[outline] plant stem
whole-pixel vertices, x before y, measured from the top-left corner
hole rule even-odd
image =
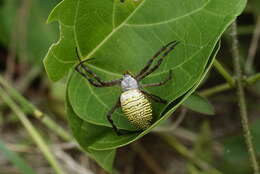
[[[178,141],[175,137],[169,135],[163,134],[160,133],[160,137],[169,145],[173,148],[184,157],[191,161],[191,162],[197,166],[201,169],[210,173],[210,172],[212,173],[213,172],[217,174],[221,174],[221,172],[216,169],[209,164],[200,159],[196,156],[195,157],[194,153],[189,150],[184,146],[180,143]]]
[[[249,74],[252,72],[254,59],[257,51],[259,39],[260,37],[260,15],[258,15],[256,19],[256,24],[253,34],[249,49],[247,59],[245,65],[245,71],[248,75]]]
[[[224,78],[229,84],[230,86],[234,86],[234,82],[233,78],[226,70],[218,61],[216,58],[213,63],[214,66],[217,70]]]
[[[220,92],[230,89],[234,88],[231,86],[229,85],[231,84],[225,83],[223,84],[221,84],[208,89],[206,89],[202,91],[199,92],[199,96],[200,95],[204,97],[208,97]]]
[[[243,129],[246,142],[251,161],[253,166],[254,172],[254,174],[259,174],[259,167],[256,158],[256,154],[253,146],[251,134],[249,127],[248,121],[248,117],[246,104],[244,91],[243,86],[243,80],[242,73],[240,65],[240,60],[238,46],[237,30],[237,26],[236,21],[232,24],[231,28],[232,46],[232,53],[234,64],[234,68],[237,78],[237,97],[238,95],[240,113],[242,124]]]
[[[54,156],[52,154],[47,145],[44,141],[43,139],[37,131],[30,122],[22,111],[15,103],[5,92],[1,86],[0,88],[0,96],[6,104],[10,107],[20,120],[30,135],[42,152],[45,157],[49,162],[57,174],[64,174],[64,173],[60,167]]]
[[[199,92],[200,95],[206,97],[208,97],[220,92],[221,92],[234,88],[234,86],[230,86],[230,84],[228,83],[225,83],[218,85],[211,88],[207,89],[204,90]],[[243,84],[245,85],[252,85],[258,81],[259,79],[260,81],[260,73],[258,73],[256,74],[251,76],[244,80],[246,83]]]
[[[250,85],[254,84],[255,82],[256,84],[256,81],[260,80],[260,73],[258,73],[246,79],[246,82]]]
[[[40,120],[44,124],[51,130],[61,137],[63,139],[66,141],[71,141],[72,139],[72,137],[60,126],[54,121],[46,114],[43,113],[32,104],[14,88],[0,75],[0,85],[2,85],[14,99],[18,102],[19,102],[22,107],[24,112],[27,114],[31,114],[36,118]]]

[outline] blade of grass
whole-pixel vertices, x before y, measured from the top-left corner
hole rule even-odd
[[[60,167],[57,160],[55,158],[45,142],[41,136],[35,128],[28,119],[21,109],[16,104],[11,98],[3,89],[4,88],[0,87],[0,96],[4,102],[8,105],[17,116],[28,132],[39,148],[54,170],[56,174],[64,174],[64,173]]]
[[[12,151],[8,149],[8,146],[7,148],[5,144],[0,138],[0,150],[1,154],[2,154],[12,163],[17,167],[22,174],[38,174],[20,157],[19,155]]]
[[[63,140],[70,141],[72,140],[72,137],[60,126],[54,121],[46,114],[42,112],[35,106],[30,102],[23,96],[13,87],[0,75],[0,83],[10,95],[16,101],[22,106],[23,111],[27,114],[33,115],[35,117],[40,120],[44,124],[51,130],[61,137]]]

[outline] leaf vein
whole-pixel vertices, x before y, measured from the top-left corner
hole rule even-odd
[[[171,22],[176,21],[178,20],[186,17],[196,13],[202,10],[208,5],[211,0],[209,0],[199,8],[196,9],[190,12],[180,16],[171,18],[171,19],[159,22],[152,23],[140,24],[135,24],[127,23],[124,25],[131,27],[147,27],[159,25],[166,24]]]

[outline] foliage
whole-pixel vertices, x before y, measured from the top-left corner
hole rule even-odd
[[[46,70],[50,78],[55,81],[60,79],[71,70],[67,86],[67,105],[70,124],[77,140],[86,151],[93,150],[108,150],[123,146],[145,135],[156,125],[166,118],[196,89],[213,61],[210,56],[214,57],[215,53],[214,48],[221,35],[232,21],[240,14],[245,5],[245,0],[216,1],[212,0],[202,0],[198,1],[186,0],[181,2],[169,0],[161,1],[153,0],[136,2],[129,0],[121,4],[119,0],[111,1],[104,0],[94,1],[64,0],[54,8],[48,19],[49,22],[58,21],[60,26],[60,40],[51,46],[44,60]],[[169,55],[161,66],[156,72],[145,79],[143,83],[159,81],[166,76],[169,70],[173,70],[174,78],[170,83],[164,86],[146,90],[167,99],[171,104],[164,106],[153,103],[155,122],[149,129],[141,133],[134,133],[122,136],[117,136],[112,129],[105,115],[115,102],[120,94],[120,89],[116,87],[98,89],[90,85],[87,81],[72,69],[77,62],[75,48],[79,50],[82,59],[97,58],[88,62],[88,66],[104,79],[109,80],[121,77],[122,72],[129,70],[136,74],[160,47],[173,40],[181,41],[173,53]],[[127,130],[136,130],[128,122],[119,109],[112,117],[119,128]],[[203,112],[212,113],[212,109]]]

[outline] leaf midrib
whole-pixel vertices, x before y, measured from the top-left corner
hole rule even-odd
[[[86,56],[85,57],[86,60],[88,58],[94,55],[92,54],[96,54],[95,53],[109,38],[123,26],[124,26],[127,21],[133,16],[140,7],[144,4],[145,0],[143,0],[137,8],[122,22],[118,27],[114,28],[113,29],[98,45]],[[76,35],[77,37],[75,29],[76,18],[75,20],[74,27],[75,41],[78,48],[79,48],[78,39],[77,41]],[[80,3],[78,3],[76,8],[76,12],[75,17],[75,19],[78,14],[78,4]],[[81,0],[77,1],[80,2],[80,1]]]
[[[137,8],[122,22],[119,26],[115,28],[113,27],[113,29],[94,49],[86,56],[85,56],[83,60],[87,59],[93,56],[98,49],[103,46],[106,41],[110,39],[111,36],[121,28],[124,26],[139,27],[144,26],[148,25],[146,26],[158,25],[167,23],[178,20],[184,17],[186,17],[193,14],[198,12],[205,8],[211,0],[209,0],[200,7],[190,12],[178,17],[175,17],[165,21],[157,23],[145,24],[127,24],[127,22],[138,10],[144,4],[146,0],[143,0]],[[78,41],[76,37],[75,24],[76,26],[76,18],[78,14],[79,4],[81,0],[79,0],[77,4],[75,17],[74,22],[75,20],[74,26],[75,42],[77,46],[78,48],[79,46]],[[98,67],[91,65],[92,67],[97,69],[102,72],[116,76],[121,76],[121,74],[116,73],[108,71]],[[112,25],[114,26],[114,21],[115,11],[113,7],[112,21]],[[166,72],[160,72],[152,75],[153,77],[162,74]],[[113,5],[114,7],[115,5],[115,1]]]

